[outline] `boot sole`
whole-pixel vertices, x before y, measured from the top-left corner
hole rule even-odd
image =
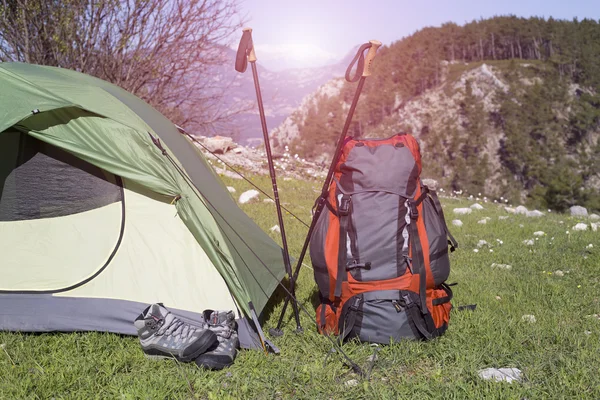
[[[214,360],[206,359],[196,359],[196,363],[199,367],[208,369],[213,370],[220,370],[225,368],[228,367],[234,363],[234,360],[231,360],[231,361],[227,363],[219,362]]]

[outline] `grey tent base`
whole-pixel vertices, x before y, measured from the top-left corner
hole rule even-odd
[[[63,332],[94,331],[107,332],[126,335],[137,335],[133,322],[148,305],[143,303],[131,301],[96,298],[84,298],[56,297],[49,294],[0,294],[0,331],[31,332]],[[238,331],[241,348],[256,349],[262,348],[260,340],[252,322],[242,317],[238,321]],[[202,314],[170,308],[165,304],[167,308],[190,322],[203,320]]]

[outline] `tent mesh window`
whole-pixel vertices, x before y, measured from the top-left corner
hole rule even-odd
[[[88,163],[64,151],[22,133],[6,131],[0,134],[0,221],[17,221],[59,217],[84,212],[122,201],[122,192],[115,177]]]

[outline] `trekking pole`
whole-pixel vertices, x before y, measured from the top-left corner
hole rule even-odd
[[[304,244],[295,269],[290,287],[294,287],[299,274],[302,263],[307,251],[313,231],[327,200],[328,192],[331,180],[345,140],[346,135],[348,130],[359,98],[366,78],[371,75],[371,64],[376,54],[377,50],[381,45],[380,41],[372,40],[367,43],[362,45],[347,69],[345,77],[348,82],[355,82],[360,78],[353,100],[342,131],[340,136],[325,180],[322,189]],[[269,329],[269,333],[274,336],[280,336],[283,334],[281,327],[288,303],[288,297],[286,299],[276,328]],[[358,60],[358,63],[354,77],[350,77],[351,70]],[[364,57],[364,51],[368,49],[368,54]]]
[[[299,315],[298,306],[295,300],[294,280],[292,278],[292,271],[284,224],[276,180],[276,175],[272,157],[271,149],[266,122],[256,63],[257,59],[254,51],[251,33],[252,33],[252,28],[244,28],[242,37],[239,44],[236,59],[235,69],[242,73],[246,71],[248,60],[251,65],[256,92],[257,100],[265,145],[269,169],[273,190],[283,247],[283,255],[286,272],[290,280],[290,296],[286,297],[286,303],[291,300],[298,332],[302,332]]]

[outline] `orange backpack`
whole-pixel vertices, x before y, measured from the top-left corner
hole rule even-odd
[[[357,337],[362,341],[386,344],[406,338],[429,339],[443,334],[447,328],[450,316],[452,291],[445,282],[450,272],[448,246],[453,251],[458,245],[448,230],[440,203],[435,192],[421,183],[421,157],[418,143],[410,134],[399,134],[384,140],[346,138],[330,185],[326,204],[328,209],[320,215],[310,242],[310,253],[321,302],[315,311],[320,333],[340,335],[343,340]]]

